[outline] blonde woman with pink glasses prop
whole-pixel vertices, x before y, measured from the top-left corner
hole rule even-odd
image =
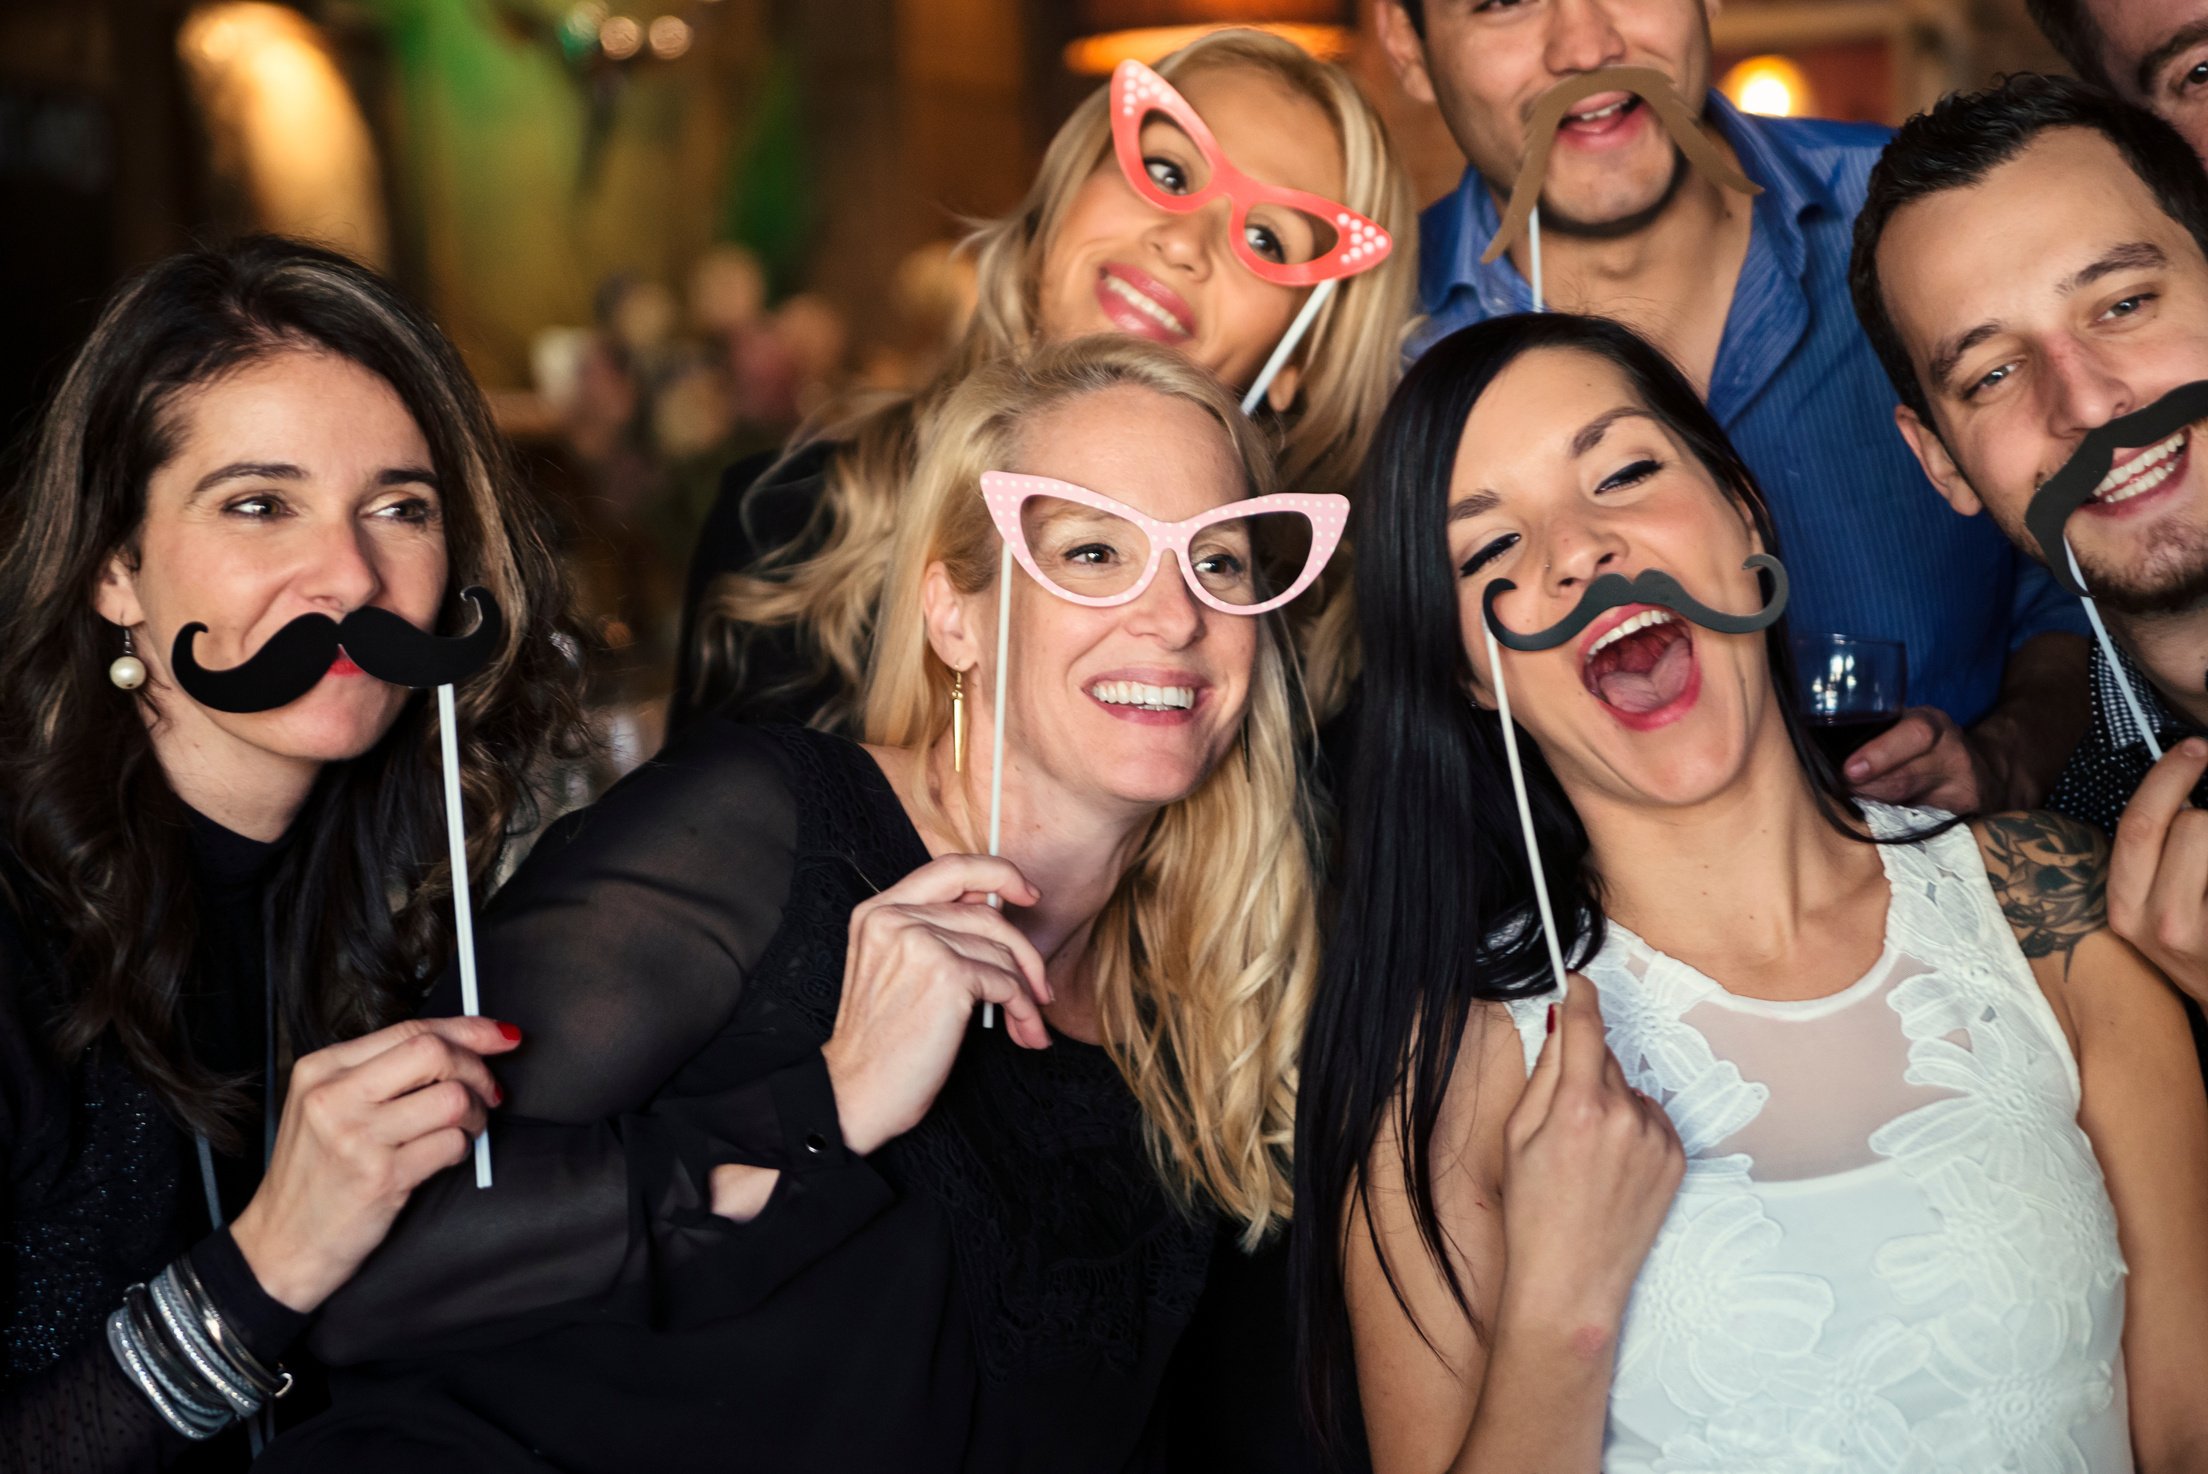
[[[495,1132],[564,1136],[566,1173],[537,1181],[506,1170],[548,1154],[506,1152],[494,1194],[455,1178],[421,1200],[381,1255],[326,1311],[317,1345],[335,1367],[335,1411],[274,1447],[271,1470],[727,1469],[1104,1470],[1157,1467],[1167,1432],[1160,1383],[1201,1291],[1221,1224],[1253,1243],[1286,1219],[1296,1056],[1317,961],[1316,902],[1286,654],[1274,615],[1321,575],[1348,506],[1342,498],[1273,493],[1270,448],[1213,378],[1171,351],[1127,337],[1089,337],[980,370],[933,410],[888,557],[882,619],[863,697],[866,740],[704,718],[649,765],[540,841],[478,939],[485,1006],[526,1032]]]
[[[1112,332],[1159,343],[1219,376],[1275,440],[1281,485],[1315,495],[1347,492],[1397,373],[1415,273],[1412,195],[1380,121],[1346,72],[1262,32],[1215,32],[1149,67],[1129,61],[1061,126],[1022,205],[969,237],[980,295],[969,328],[940,375],[915,395],[862,406],[806,430],[782,453],[732,467],[692,560],[672,725],[710,709],[752,720],[792,720],[853,733],[895,512],[913,473],[919,425],[977,366],[1086,333]],[[1322,595],[1299,603],[1295,624],[1303,678],[1321,715],[1339,707],[1355,671],[1347,559],[1337,559]]]

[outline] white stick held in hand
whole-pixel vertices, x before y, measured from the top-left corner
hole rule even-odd
[[[440,744],[458,958],[464,1014],[478,1016],[480,1009],[472,926],[472,902],[466,851],[466,832],[461,792],[454,686],[448,683],[437,687]],[[474,1148],[477,1187],[486,1189],[493,1184],[487,1131],[475,1139]]]
[[[1560,997],[1566,992],[1566,972],[1557,936],[1544,867],[1538,846],[1512,719],[1500,648],[1493,631],[1482,621],[1497,700],[1502,733],[1524,845],[1531,869],[1537,906],[1553,976]]]
[[[1001,556],[995,684],[993,711],[992,768],[988,842],[988,853],[993,857],[1001,855],[1001,818],[1011,579],[1013,575],[1013,556],[1010,544],[1005,543]],[[985,1000],[982,1011],[982,1028],[994,1028],[995,1006]],[[990,906],[1001,909],[1001,896],[993,892],[987,897]]]

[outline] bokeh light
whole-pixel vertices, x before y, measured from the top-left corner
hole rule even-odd
[[[1813,110],[1806,76],[1798,65],[1783,56],[1763,55],[1743,60],[1728,71],[1721,84],[1721,91],[1743,111],[1764,116],[1784,117],[1805,115]]]

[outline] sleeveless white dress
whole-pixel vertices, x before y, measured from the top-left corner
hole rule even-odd
[[[1892,893],[1883,952],[1865,977],[1833,996],[1786,1004],[1739,997],[1612,922],[1604,948],[1581,971],[1599,987],[1609,1043],[1631,1083],[1664,1105],[1686,1147],[1687,1175],[1637,1282],[1622,1331],[1605,1437],[1606,1474],[1801,1474],[1805,1471],[2018,1471],[2022,1474],[2131,1474],[2121,1343],[2124,1267],[2104,1176],[2078,1121],[2077,1064],[1990,888],[1975,839],[1962,825],[1930,842],[1879,847]],[[1550,994],[1510,1004],[1530,1068],[1543,1040]],[[1905,834],[1943,816],[1866,804],[1874,834]]]

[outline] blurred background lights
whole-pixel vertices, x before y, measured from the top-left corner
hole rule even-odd
[[[635,55],[643,44],[644,36],[643,29],[635,19],[625,16],[613,16],[603,23],[599,31],[599,43],[606,56],[615,61],[625,60]]]
[[[373,136],[327,41],[312,21],[291,7],[254,0],[227,0],[192,8],[176,32],[179,60],[204,120],[215,174],[241,190],[261,228],[319,239],[379,268],[387,264],[390,252],[382,185]]]
[[[652,20],[648,29],[648,42],[653,55],[663,60],[672,60],[681,56],[689,50],[692,40],[691,27],[681,18],[671,15],[662,15]]]
[[[1781,55],[1762,55],[1743,60],[1727,72],[1721,84],[1721,91],[1744,112],[1775,117],[1801,116],[1813,110],[1807,79],[1801,68]]]

